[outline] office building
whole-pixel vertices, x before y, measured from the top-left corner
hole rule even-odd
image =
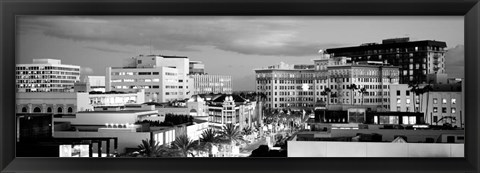
[[[386,39],[382,41],[382,44],[374,43],[367,43],[359,46],[336,48],[327,49],[326,52],[334,57],[351,57],[353,62],[360,61],[380,61],[400,67],[400,83],[407,83],[411,82],[428,83],[427,74],[445,73],[445,55],[447,46],[445,42],[432,40],[412,41],[408,38],[398,38],[394,39]]]
[[[80,66],[72,65],[61,64],[61,60],[51,59],[34,59],[32,64],[16,64],[16,84],[17,92],[73,92],[74,83],[80,80]]]
[[[103,92],[107,91],[105,89],[105,76],[86,76],[83,82],[87,83],[87,84],[89,87],[89,91],[94,91]]]
[[[200,61],[190,61],[189,64],[189,74],[192,75],[198,74],[202,75],[205,74],[205,65]]]
[[[231,94],[232,92],[232,76],[218,75],[196,74],[192,75],[190,75],[191,80],[193,80],[193,94],[197,95],[198,94],[211,94],[209,93],[218,94],[224,93],[227,94]]]
[[[145,102],[163,102],[187,99],[192,93],[190,92],[191,86],[188,76],[189,70],[189,62],[188,57],[176,56],[150,55],[142,55],[125,60],[123,67],[108,67],[106,74],[106,91],[124,91],[126,92],[138,89],[145,89]]]
[[[465,121],[463,100],[464,96],[462,91],[463,83],[459,83],[455,84],[431,84],[431,89],[426,91],[414,93],[407,84],[392,85],[390,92],[391,96],[390,101],[392,111],[421,112],[425,113],[424,119],[427,124],[436,125],[451,124],[452,126],[463,127]],[[428,85],[420,85],[419,88],[424,88]]]
[[[314,99],[314,65],[291,65],[281,62],[280,64],[260,69],[255,69],[256,77],[256,92],[265,93],[267,97],[264,105],[268,108],[277,109],[282,109],[286,108],[295,109],[313,108],[315,102]]]

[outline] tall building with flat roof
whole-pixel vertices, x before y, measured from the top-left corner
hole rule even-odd
[[[220,75],[194,74],[196,75],[190,75],[191,80],[193,80],[193,87],[194,89],[193,94],[197,95],[198,94],[210,94],[208,93],[220,94],[218,93],[231,94],[232,92],[232,76]]]
[[[447,46],[445,42],[432,40],[412,41],[408,38],[397,38],[395,39],[386,39],[382,41],[382,44],[374,43],[367,43],[359,46],[336,48],[327,49],[326,52],[334,57],[351,57],[353,61],[380,61],[400,67],[400,83],[407,83],[411,82],[420,83],[428,83],[427,78],[427,74],[445,73],[445,55]]]
[[[32,64],[16,64],[16,84],[17,92],[73,92],[74,83],[80,81],[80,66],[72,65],[61,64],[61,60],[51,59],[34,59]]]
[[[150,55],[141,55],[133,58],[125,59],[123,67],[108,67],[106,74],[106,91],[133,91],[137,89],[145,89],[145,102],[163,102],[187,99],[193,94],[190,91],[191,87],[189,83],[189,79],[188,75],[189,71],[189,61],[188,57],[178,56]]]
[[[265,103],[266,108],[279,109],[289,108],[294,109],[313,108],[315,102],[314,99],[314,65],[291,65],[281,62],[280,64],[261,69],[255,69],[256,77],[256,91],[259,92],[265,93],[267,97]]]

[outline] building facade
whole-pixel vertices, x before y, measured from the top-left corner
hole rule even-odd
[[[131,91],[137,89],[145,89],[145,102],[163,102],[186,99],[192,95],[189,86],[191,87],[188,76],[189,70],[187,57],[155,55],[149,55],[145,56],[142,55],[125,60],[124,67],[107,67],[106,88],[107,91]]]
[[[391,111],[420,112],[426,113],[424,119],[427,124],[436,125],[451,124],[452,126],[463,127],[465,119],[464,112],[463,94],[462,90],[463,84],[459,83],[460,84],[432,84],[431,91],[420,93],[413,93],[407,84],[393,85],[392,84],[390,94],[392,95],[390,103],[391,105]],[[427,85],[421,85],[420,88],[423,88]]]
[[[61,60],[51,59],[34,59],[32,64],[16,64],[16,84],[17,92],[73,92],[74,83],[80,81],[80,66],[73,65],[69,65],[61,64]]]
[[[189,74],[192,75],[198,74],[202,75],[205,74],[205,65],[200,61],[190,61],[189,64]]]
[[[105,89],[105,76],[86,76],[84,80],[85,84],[86,82],[88,87],[89,85],[89,90],[92,91],[96,91],[103,92],[107,91]]]
[[[251,126],[259,123],[258,115],[256,110],[257,104],[253,101],[249,101],[237,95],[233,94],[223,94],[217,96],[207,103],[208,107],[209,115],[208,121],[211,126],[219,128],[227,124],[233,124],[238,125],[240,129],[242,129],[247,126]]]
[[[408,38],[398,38],[396,39],[386,39],[382,41],[382,44],[374,43],[367,43],[359,46],[327,49],[326,52],[330,54],[334,57],[343,57],[341,56],[351,57],[353,61],[380,61],[400,67],[400,83],[407,83],[411,82],[428,83],[426,74],[445,73],[445,55],[447,46],[445,42],[429,40],[417,41],[412,41]]]
[[[314,99],[314,65],[289,65],[282,62],[279,65],[271,66],[261,69],[255,69],[256,77],[256,92],[264,93],[267,97],[264,105],[268,108],[277,109],[282,109],[287,108],[296,109],[313,108],[315,102]]]
[[[97,93],[93,94],[87,93],[57,93],[17,93],[16,96],[16,113],[42,113],[65,114],[74,114],[79,111],[93,111],[94,107],[103,106],[118,106],[128,104],[143,103],[144,99],[144,91],[142,90],[132,93]]]
[[[202,74],[204,75],[197,74],[193,74],[195,75],[190,75],[191,80],[193,80],[193,94],[197,95],[198,94],[211,94],[209,93],[218,94],[224,93],[227,94],[231,94],[232,92],[232,78],[231,76],[219,75],[210,75]]]

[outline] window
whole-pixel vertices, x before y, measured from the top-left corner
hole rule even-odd
[[[410,99],[407,98],[406,100],[406,104],[410,104]]]
[[[397,104],[400,104],[401,103],[401,99],[399,98],[397,98]]]
[[[433,107],[433,113],[437,113],[438,112],[438,108],[437,107]]]
[[[451,113],[454,114],[456,113],[456,108],[451,108]]]
[[[406,96],[410,96],[410,91],[406,91]]]
[[[63,110],[60,106],[57,110],[57,113],[62,113],[63,111]]]
[[[397,111],[400,112],[401,111],[401,107],[399,106],[397,106]]]
[[[67,110],[68,113],[73,113],[73,111],[72,107],[69,107]]]
[[[50,107],[47,108],[47,113],[51,113],[52,112],[52,108]]]
[[[142,63],[142,60],[137,60],[137,63],[140,64]]]
[[[442,113],[447,113],[447,108],[446,107],[442,107]]]
[[[451,104],[456,104],[456,99],[454,98],[451,99]]]
[[[437,98],[433,98],[433,104],[437,104],[438,103],[438,99]]]
[[[447,104],[447,99],[442,99],[442,103],[445,104]]]

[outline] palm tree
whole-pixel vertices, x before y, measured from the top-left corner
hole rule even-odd
[[[238,126],[235,125],[230,123],[224,126],[221,132],[221,136],[225,142],[229,143],[231,148],[232,147],[233,147],[234,142],[237,143],[242,140],[242,136]]]
[[[213,129],[208,129],[202,132],[200,139],[200,143],[204,144],[203,145],[208,147],[209,153],[209,157],[213,157],[212,150],[214,144],[219,142],[219,136],[217,131]]]
[[[327,106],[329,103],[329,93],[331,93],[331,89],[329,88],[325,88],[324,91],[321,92],[322,97],[323,96],[327,96],[327,101],[326,99]]]
[[[364,94],[368,93],[369,92],[365,89],[367,88],[361,88],[359,91],[359,92],[362,96],[361,105],[363,105],[364,101]]]
[[[172,143],[176,149],[179,149],[182,154],[183,157],[187,157],[189,153],[192,157],[194,157],[194,155],[192,152],[196,146],[196,143],[192,140],[189,139],[187,135],[182,135],[178,137]]]
[[[146,140],[142,140],[142,144],[138,145],[139,153],[147,157],[160,157],[166,150],[154,140],[144,139]]]
[[[427,93],[426,109],[428,109],[429,97],[429,92],[433,90],[433,88],[431,84],[432,81],[430,81],[429,84],[423,87],[421,92],[423,93]],[[431,118],[431,125],[433,121]],[[427,112],[426,110],[425,112]]]
[[[350,84],[350,85],[346,87],[351,90],[352,90],[351,95],[351,103],[353,106],[353,101],[354,97],[353,99],[354,91],[358,89],[356,85],[357,84]]]
[[[253,130],[250,126],[246,126],[245,128],[244,126],[242,133],[245,135],[251,135],[253,131]]]
[[[419,94],[420,94],[420,90],[419,85],[418,83],[409,83],[408,86],[410,89],[411,87],[410,92],[412,92],[413,96],[413,99],[414,105],[416,105],[416,95]],[[420,104],[421,106],[421,101]],[[413,106],[415,107],[417,106]],[[418,113],[418,110],[417,111]]]

